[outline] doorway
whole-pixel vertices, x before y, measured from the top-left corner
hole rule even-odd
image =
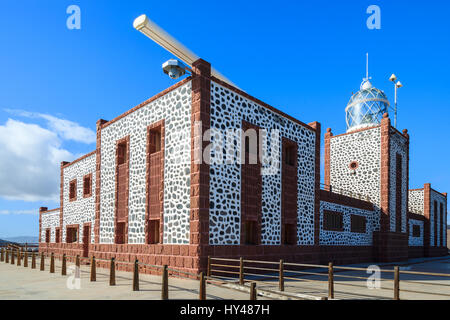
[[[89,253],[90,234],[90,227],[89,225],[85,225],[83,229],[83,257],[88,257]]]

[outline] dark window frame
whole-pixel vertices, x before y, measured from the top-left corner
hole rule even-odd
[[[343,214],[342,212],[333,211],[329,210],[324,210],[323,213],[323,230],[332,231],[337,231],[339,232],[344,231]]]
[[[352,214],[351,217],[350,221],[351,227],[351,232],[356,233],[366,233],[367,229],[367,218],[364,216]]]

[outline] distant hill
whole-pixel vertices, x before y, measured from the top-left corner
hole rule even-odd
[[[38,237],[30,236],[19,236],[17,237],[9,237],[2,239],[5,241],[17,243],[37,243],[38,241]]]
[[[1,239],[0,240],[0,245],[15,244],[16,244],[16,243],[9,241]]]

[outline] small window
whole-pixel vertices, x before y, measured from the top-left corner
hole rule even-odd
[[[69,183],[69,201],[75,201],[77,197],[77,179],[73,180]]]
[[[160,220],[158,219],[154,219],[156,220],[150,220],[149,223],[149,243],[151,244],[155,244],[159,243],[160,235]]]
[[[60,243],[60,228],[56,228],[55,242],[58,243]]]
[[[123,164],[127,162],[127,142],[125,141],[120,143],[119,143],[117,147],[117,155],[118,159],[117,160],[119,165]]]
[[[244,224],[244,243],[247,245],[256,245],[257,243],[257,232],[256,221],[245,221]]]
[[[413,237],[419,237],[421,236],[421,232],[420,227],[419,225],[413,225],[412,234]]]
[[[323,228],[324,230],[335,231],[343,231],[343,214],[339,212],[328,211],[326,210],[324,211],[323,220]]]
[[[69,243],[76,243],[78,240],[78,228],[74,227],[67,227],[66,242]]]
[[[283,243],[287,245],[292,245],[296,244],[296,234],[295,225],[293,224],[285,224],[284,227],[284,239]]]
[[[124,244],[125,242],[125,223],[123,222],[118,222],[116,225],[115,243],[118,244]]]
[[[159,125],[159,127],[151,129],[149,133],[149,153],[152,154],[161,151],[161,128]]]
[[[363,216],[355,215],[351,215],[351,232],[360,233],[365,233],[366,231],[366,218]]]
[[[91,174],[84,176],[83,181],[83,196],[86,197],[90,197],[92,194],[92,174]]]
[[[287,165],[294,166],[295,164],[295,159],[296,155],[295,153],[296,149],[295,146],[291,145],[287,145],[289,146],[285,146],[284,150],[285,156],[285,164]]]
[[[46,243],[50,243],[50,238],[51,232],[50,234],[50,229],[46,229],[45,237],[45,241]]]

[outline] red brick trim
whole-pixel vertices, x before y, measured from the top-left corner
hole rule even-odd
[[[429,252],[431,243],[430,239],[431,233],[430,227],[431,205],[431,185],[430,183],[426,183],[425,185],[424,183],[424,219],[425,217],[424,224],[424,240],[425,256],[428,256],[430,251]]]
[[[124,229],[124,244],[128,244],[128,236],[129,214],[129,175],[130,153],[130,137],[129,135],[125,137],[116,141],[115,174],[115,206],[114,210],[115,214],[115,238],[117,235],[117,228],[118,220],[117,222],[118,212],[118,206],[119,204],[118,199],[119,185],[118,187],[119,167],[118,162],[119,158],[118,151],[119,150],[118,146],[122,143],[126,142],[127,152],[127,157],[125,162],[126,166],[126,180],[125,184],[126,184],[125,192],[126,196],[124,201],[126,202],[125,226]]]
[[[202,152],[208,145],[208,141],[203,141],[202,136],[196,136],[196,131],[194,125],[196,121],[201,121],[202,129],[200,135],[204,132],[210,129],[210,106],[211,84],[211,65],[206,61],[199,59],[192,64],[192,104],[191,127],[191,173],[190,206],[190,245],[202,246],[191,250],[199,251],[193,255],[200,254],[209,243],[209,185],[210,181],[209,164],[205,163],[195,164],[195,152]],[[202,141],[202,150],[195,150],[196,141]]]
[[[409,189],[409,191],[421,191],[425,189],[422,188],[419,188],[415,189]]]
[[[408,218],[411,219],[423,221],[427,220],[426,219],[423,215],[410,212],[408,212]]]
[[[63,211],[64,205],[64,166],[68,164],[69,163],[64,161],[60,163],[60,227],[62,231],[63,226],[63,217],[64,209]],[[62,232],[61,233],[61,243],[62,241]]]
[[[314,242],[317,247],[320,243],[320,192],[319,194],[321,178],[320,176],[321,146],[321,124],[318,122],[313,122],[308,125],[315,129],[316,136],[315,137],[316,141],[315,146],[315,203],[314,226],[315,230],[314,235]]]
[[[73,165],[74,164],[90,156],[95,154],[96,152],[96,150],[95,150],[91,152],[86,154],[75,160],[71,162],[64,162],[65,164],[61,166],[64,168],[66,168]]]
[[[314,128],[312,128],[308,125],[293,117],[288,115],[285,113],[256,98],[241,90],[211,75],[210,79],[215,82],[228,89],[264,107],[277,114],[290,120],[300,125],[309,130],[314,131]]]
[[[406,215],[405,219],[406,227],[406,233],[409,234],[409,217],[408,213],[409,199],[409,175],[410,145],[410,137],[408,133],[408,130],[404,129],[402,134],[406,139],[406,158],[407,156],[406,163],[406,185],[407,183],[406,192]]]
[[[69,202],[72,202],[77,200],[77,190],[78,192],[77,187],[78,189],[77,183],[77,179],[72,179],[74,180],[69,181],[69,191],[68,189],[69,195]],[[72,198],[70,192],[70,191],[72,183],[73,184],[75,184],[75,194]]]
[[[380,220],[380,231],[385,232],[390,231],[389,204],[390,192],[389,194],[390,186],[390,130],[391,126],[389,117],[385,113],[381,122],[381,165],[380,198],[381,215]]]
[[[373,211],[374,207],[372,203],[370,202],[354,198],[349,197],[344,195],[338,194],[324,190],[320,190],[320,201],[322,201],[339,204],[342,205],[355,208],[369,211]]]
[[[347,135],[356,133],[369,130],[380,127],[380,125],[374,125],[376,126],[366,127],[368,128],[363,128],[359,129],[344,133],[334,136],[333,136],[334,138],[339,137],[345,136]]]
[[[90,173],[83,176],[83,198],[88,198],[92,196],[92,187],[93,189],[92,180],[92,173]],[[89,192],[87,193],[85,193],[85,188],[84,183],[85,185],[85,179],[88,178],[89,178],[90,184]]]
[[[324,163],[325,161],[324,168],[324,184],[329,186],[331,184],[330,181],[330,164],[331,166],[330,159],[330,151],[331,153],[330,146],[330,140],[333,136],[333,134],[331,130],[331,128],[327,128],[327,132],[325,133],[324,140],[325,140],[324,145]]]
[[[189,76],[161,92],[143,102],[122,114],[115,118],[102,124],[101,127],[102,129],[112,124],[121,119],[134,112],[152,102],[163,96],[176,89],[190,81],[193,77]]]
[[[96,124],[96,167],[95,198],[95,226],[94,224],[95,243],[100,243],[100,202],[101,180],[101,131],[102,125],[108,121],[101,119],[99,119]]]
[[[159,197],[160,205],[160,229],[159,243],[163,243],[164,227],[164,170],[165,148],[165,120],[161,120],[148,126],[147,127],[147,135],[146,158],[146,202],[145,206],[146,210],[145,217],[145,227],[146,243],[149,243],[149,230],[150,210],[149,206],[150,196],[150,182],[149,184],[150,174],[150,134],[151,130],[160,127],[161,135],[161,151],[162,155],[161,162],[161,170],[160,193]]]

